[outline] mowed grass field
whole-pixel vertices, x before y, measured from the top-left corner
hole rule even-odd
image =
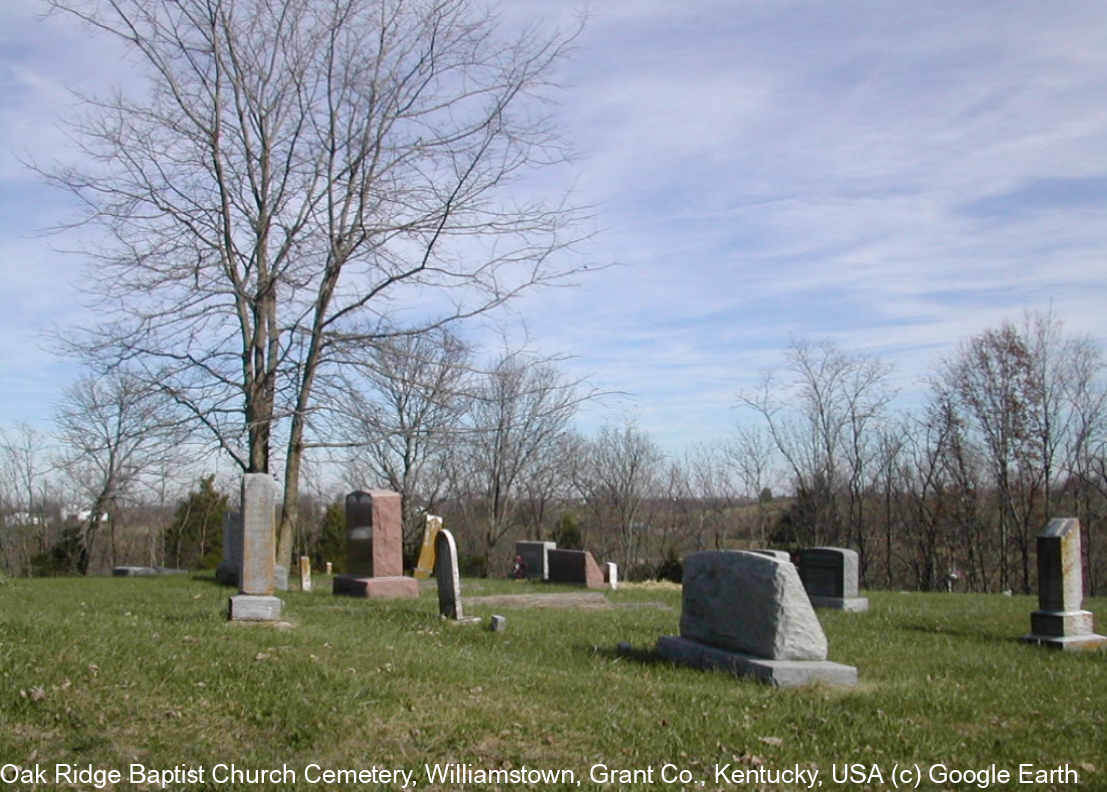
[[[230,590],[199,575],[156,578],[0,580],[0,789],[397,789],[401,787],[467,789],[773,789],[814,787],[852,789],[935,788],[1073,788],[1107,789],[1107,652],[1071,655],[1020,643],[1037,599],[1023,596],[867,592],[872,609],[864,615],[819,611],[834,661],[858,666],[860,682],[853,688],[776,689],[721,673],[675,667],[652,654],[657,637],[678,632],[680,593],[676,587],[627,587],[605,594],[605,607],[539,608],[465,601],[467,615],[504,614],[508,627],[501,632],[440,621],[433,581],[418,600],[386,602],[333,597],[328,578],[315,577],[315,592],[282,592],[284,625],[228,623],[224,614]],[[461,595],[546,594],[572,590],[540,584],[465,579]],[[1107,599],[1088,599],[1084,606],[1107,617]]]

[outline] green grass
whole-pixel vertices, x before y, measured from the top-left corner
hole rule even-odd
[[[691,772],[694,789],[758,788],[756,784],[715,783],[715,764],[738,769],[818,768],[825,788],[890,789],[892,766],[944,764],[954,770],[1069,765],[1079,773],[1080,789],[1107,788],[1107,652],[1070,655],[1020,643],[1036,601],[1029,597],[869,592],[871,610],[866,615],[819,611],[833,660],[858,666],[858,687],[779,690],[722,674],[675,667],[652,654],[657,636],[678,633],[679,591],[658,589],[623,590],[606,595],[615,607],[605,610],[520,609],[466,604],[467,615],[504,614],[509,622],[504,633],[440,622],[433,586],[417,600],[385,602],[332,597],[328,578],[317,579],[315,593],[282,592],[287,628],[226,622],[229,590],[202,577],[0,580],[0,764],[44,768],[52,787],[56,763],[122,771],[123,781],[105,788],[143,788],[126,780],[131,762],[151,769],[205,769],[204,783],[168,784],[166,789],[364,789],[374,783],[307,783],[303,774],[309,763],[333,771],[392,766],[414,771],[419,788],[429,788],[423,764],[461,762],[476,768],[574,770],[582,789],[605,788],[588,777],[594,764],[652,773],[655,787],[666,762]],[[240,768],[291,768],[298,784],[213,782],[213,767],[233,763]],[[558,587],[465,579],[462,595],[554,592]],[[884,782],[834,784],[831,771],[848,763],[880,771]],[[465,788],[557,788],[566,785],[476,784]],[[933,784],[924,776],[921,788],[978,789],[980,784]],[[1091,599],[1084,607],[1107,614],[1107,600]],[[628,656],[615,651],[622,640],[635,647]]]

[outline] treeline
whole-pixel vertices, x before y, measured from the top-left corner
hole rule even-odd
[[[1101,348],[1090,339],[1068,336],[1051,316],[1031,315],[966,339],[929,377],[925,400],[911,411],[896,408],[891,368],[878,358],[805,341],[793,341],[781,366],[737,398],[748,419],[727,438],[667,458],[648,433],[633,423],[604,427],[589,437],[574,430],[579,405],[599,395],[584,382],[568,379],[556,361],[510,350],[482,363],[471,348],[446,331],[392,337],[374,344],[325,382],[328,409],[313,411],[310,461],[297,508],[292,552],[344,566],[343,495],[350,490],[383,487],[402,493],[405,563],[414,566],[427,513],[441,514],[458,538],[467,574],[507,574],[516,539],[553,539],[563,546],[588,548],[600,560],[615,560],[627,577],[679,576],[679,558],[695,549],[840,545],[860,551],[862,585],[887,588],[1033,591],[1035,536],[1052,516],[1077,516],[1084,528],[1085,590],[1094,594],[1107,572],[1100,531],[1107,502],[1107,397]],[[82,380],[67,392],[52,439],[23,427],[2,434],[0,561],[9,574],[85,573],[129,562],[201,568],[219,561],[223,513],[237,506],[237,475],[195,476],[200,449],[190,453],[190,432],[165,401],[119,372],[109,377]]]
[[[1075,516],[1082,522],[1086,593],[1094,593],[1103,582],[1102,519],[1107,501],[1107,391],[1104,386],[1102,349],[1090,339],[1066,336],[1060,322],[1048,315],[1028,314],[1019,325],[1009,322],[968,339],[930,375],[926,402],[914,412],[893,411],[888,367],[876,358],[849,354],[827,345],[792,344],[783,377],[767,376],[758,390],[742,395],[742,403],[760,417],[764,441],[784,466],[793,486],[796,499],[777,528],[776,540],[783,543],[848,545],[860,551],[864,585],[932,590],[950,585],[969,591],[1036,590],[1035,537],[1052,516]]]

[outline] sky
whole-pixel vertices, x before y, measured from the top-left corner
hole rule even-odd
[[[577,254],[589,267],[574,287],[527,293],[500,318],[543,354],[566,356],[564,370],[614,394],[583,408],[582,429],[632,420],[670,454],[729,436],[743,417],[736,398],[769,368],[780,368],[792,339],[829,340],[845,351],[877,355],[891,366],[902,404],[918,403],[925,376],[969,337],[1031,311],[1052,311],[1070,334],[1087,335],[1107,348],[1107,7],[1103,2],[887,2],[604,0],[593,5],[572,56],[559,70],[558,121],[579,154],[572,171],[575,199],[595,207],[595,234]],[[81,371],[50,353],[44,334],[81,317],[82,256],[64,253],[66,238],[37,233],[67,216],[67,202],[23,164],[73,157],[73,147],[58,123],[76,108],[69,88],[96,93],[130,78],[127,67],[104,42],[56,19],[41,20],[36,0],[5,0],[0,6],[0,308],[0,427],[26,422],[47,427],[62,391]],[[570,25],[577,7],[534,2],[551,24]]]

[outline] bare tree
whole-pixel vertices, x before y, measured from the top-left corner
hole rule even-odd
[[[701,444],[694,447],[686,456],[684,464],[688,471],[692,492],[697,508],[697,533],[702,536],[710,536],[712,549],[725,549],[730,546],[732,513],[738,498],[738,488],[732,477],[732,472],[723,446]]]
[[[726,453],[732,466],[736,469],[745,489],[747,497],[757,501],[757,518],[755,528],[746,538],[751,542],[756,541],[760,547],[768,547],[766,504],[762,494],[771,476],[771,469],[773,446],[771,438],[763,427],[740,426],[735,437],[726,447]]]
[[[661,490],[660,479],[663,454],[647,433],[628,420],[621,428],[603,426],[587,451],[587,465],[579,473],[576,485],[594,513],[608,523],[596,527],[613,532],[620,565],[629,570],[638,561],[646,527],[642,522],[648,500]]]
[[[843,435],[842,454],[846,462],[847,496],[847,539],[859,552],[861,585],[867,585],[870,560],[869,539],[865,517],[866,491],[870,471],[879,455],[879,441],[882,424],[886,420],[888,406],[895,393],[886,384],[892,368],[875,357],[858,357],[853,360],[843,385],[843,402],[847,419]]]
[[[557,516],[551,514],[553,507],[569,498],[572,488],[574,465],[583,453],[584,439],[572,431],[567,430],[558,434],[552,442],[540,449],[531,467],[527,470],[522,483],[522,490],[525,503],[522,516],[529,536],[538,541],[548,537],[545,527]]]
[[[384,339],[370,346],[363,357],[351,357],[339,376],[334,398],[340,405],[340,427],[352,451],[345,465],[350,486],[363,487],[368,480],[379,480],[402,496],[404,556],[412,560],[422,540],[424,510],[433,509],[446,483],[439,473],[448,442],[457,434],[466,403],[465,392],[470,369],[468,348],[448,330],[441,328],[427,333]]]
[[[1079,517],[1084,533],[1082,542],[1087,560],[1086,590],[1089,596],[1095,596],[1099,586],[1099,558],[1102,551],[1096,530],[1104,517],[1103,501],[1107,498],[1107,386],[1103,381],[1105,366],[1102,349],[1088,337],[1071,340],[1069,361],[1062,384],[1071,415],[1063,441],[1063,467],[1067,477],[1066,487],[1071,495],[1072,513]]]
[[[986,459],[997,499],[996,515],[998,531],[999,587],[1006,590],[1010,584],[1010,550],[1013,538],[1021,551],[1024,590],[1029,591],[1029,555],[1037,504],[1043,488],[1043,468],[1035,455],[1033,428],[1042,406],[1042,389],[1036,375],[1033,357],[1026,341],[1011,324],[1005,323],[1000,328],[986,331],[964,343],[944,372],[945,385],[956,399],[960,410],[972,423],[973,435]]]
[[[109,532],[109,565],[116,564],[116,530],[124,502],[137,496],[140,479],[145,475],[162,471],[167,458],[183,458],[180,452],[180,425],[165,398],[146,383],[123,372],[118,371],[106,377],[80,379],[67,389],[57,413],[56,420],[60,449],[58,464],[78,490],[89,514],[80,536],[76,568],[82,575],[88,571],[102,522],[106,521]]]
[[[906,488],[904,472],[915,468],[905,464],[906,448],[912,437],[909,424],[906,420],[896,425],[885,425],[878,432],[874,442],[876,454],[870,476],[873,494],[879,497],[879,514],[883,528],[884,550],[884,580],[886,587],[893,588],[894,582],[896,529],[901,526],[897,508]]]
[[[844,352],[829,342],[816,344],[803,340],[793,340],[789,348],[787,367],[790,377],[783,382],[771,372],[766,375],[757,392],[740,394],[738,401],[762,417],[774,445],[792,474],[798,498],[805,511],[802,539],[819,543],[853,539],[857,543],[860,529],[853,521],[860,519],[860,495],[853,496],[870,453],[868,445],[871,431],[890,398],[885,385],[889,369],[874,357]],[[846,492],[848,510],[843,515],[842,492]]]
[[[539,360],[519,352],[505,352],[488,371],[477,376],[467,414],[467,436],[456,444],[450,460],[452,488],[470,514],[470,521],[481,526],[483,535],[482,550],[487,568],[494,548],[515,523],[517,509],[525,493],[525,483],[535,469],[568,431],[579,404],[592,394],[582,391],[580,382],[567,379],[550,360]]]
[[[76,195],[110,240],[96,255],[91,284],[105,322],[69,339],[77,350],[106,369],[127,360],[175,399],[246,472],[270,472],[273,442],[284,439],[284,500],[278,538],[278,562],[289,561],[304,451],[311,446],[317,380],[342,349],[400,334],[415,334],[489,310],[531,286],[560,280],[575,269],[556,254],[575,241],[582,212],[564,201],[514,200],[507,190],[534,169],[565,161],[565,150],[540,99],[571,38],[526,30],[510,36],[470,0],[185,0],[169,3],[126,0],[49,0],[50,5],[127,46],[150,79],[149,91],[88,101],[91,113],[76,129],[85,146],[80,166],[51,170],[52,181]]]
[[[32,557],[47,550],[47,534],[48,464],[46,460],[46,439],[34,428],[26,424],[20,424],[9,430],[0,429],[0,556],[8,571],[14,574],[30,574]]]

